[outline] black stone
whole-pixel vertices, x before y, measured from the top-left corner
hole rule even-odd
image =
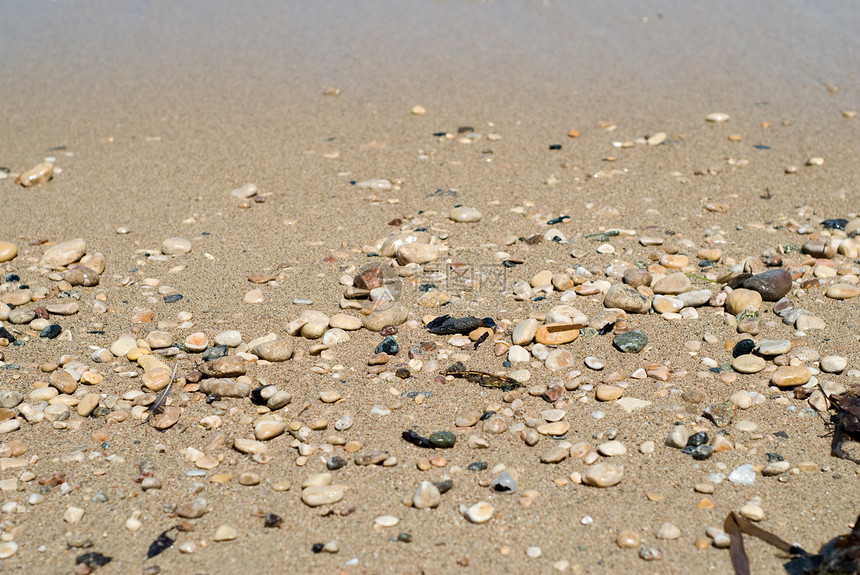
[[[772,452],[766,453],[768,460],[769,463],[776,462],[780,462],[784,460],[783,456],[778,453]]]
[[[755,347],[755,342],[751,339],[747,338],[741,340],[734,345],[732,352],[732,356],[735,358],[752,353]]]
[[[691,455],[692,455],[693,459],[701,461],[708,459],[713,455],[714,451],[713,447],[709,445],[704,444],[699,446],[695,448]]]
[[[689,437],[686,445],[688,446],[697,447],[707,443],[709,439],[707,433],[703,431],[704,432],[699,432]]]
[[[326,463],[327,470],[337,470],[342,468],[347,465],[347,461],[343,458],[337,455],[329,457]]]
[[[432,482],[433,485],[436,486],[440,493],[440,494],[444,494],[452,489],[454,485],[454,481],[451,479],[444,480]]]
[[[734,290],[742,286],[744,281],[753,276],[752,274],[746,273],[741,273],[729,279],[726,283],[727,286]]]
[[[317,554],[323,551],[324,545],[323,543],[314,543],[311,549],[314,554]]]
[[[207,404],[211,404],[213,403],[221,400],[221,396],[216,394],[208,394],[205,400]]]
[[[403,532],[399,534],[398,535],[396,539],[399,542],[409,543],[412,542],[413,538],[411,534],[404,532]]]
[[[228,355],[230,349],[225,345],[218,345],[216,346],[212,346],[204,350],[202,357],[203,361],[209,361],[217,359],[224,356]]]
[[[18,281],[21,279],[20,278],[17,274],[11,273],[5,277],[5,281],[8,282],[13,282]]]
[[[269,512],[267,512],[264,517],[264,527],[269,528],[274,528],[279,527],[283,524],[283,519],[279,515]]]
[[[440,448],[450,448],[454,446],[456,442],[456,435],[449,431],[438,431],[431,434],[428,438],[433,447]]]
[[[563,215],[556,218],[547,221],[547,225],[556,225],[560,223],[564,223],[567,219],[568,222],[570,220],[570,216]]]
[[[10,343],[16,342],[16,339],[4,326],[0,325],[0,338],[6,339]]]
[[[399,353],[399,346],[396,340],[393,336],[387,336],[375,349],[375,354],[384,353],[391,356],[395,355]]]
[[[418,290],[421,292],[428,292],[432,290],[437,288],[437,284],[428,283],[427,284],[423,284],[419,285]]]
[[[40,332],[39,337],[44,338],[53,339],[57,337],[61,334],[62,330],[61,326],[57,324],[51,324],[46,327]]]
[[[844,230],[848,223],[848,219],[838,218],[828,219],[822,222],[822,226],[826,229],[833,229]]]
[[[184,297],[182,294],[172,294],[165,296],[163,299],[164,303],[174,303],[180,300]]]
[[[487,462],[480,461],[478,462],[473,462],[467,466],[467,470],[472,471],[484,471],[489,467]]]
[[[553,150],[553,151],[562,149],[562,145],[558,144],[554,144],[549,146],[549,150]]]
[[[112,561],[112,558],[97,552],[91,552],[78,556],[76,559],[76,564],[84,564],[90,569],[94,569],[106,565]]]
[[[783,439],[789,439],[789,435],[785,432],[783,431],[779,431],[772,434],[776,437]]]

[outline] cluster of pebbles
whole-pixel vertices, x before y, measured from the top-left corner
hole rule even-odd
[[[195,524],[216,505],[208,484],[267,489],[346,517],[362,506],[362,495],[349,488],[359,468],[403,468],[398,490],[379,479],[378,490],[390,490],[390,506],[373,520],[373,529],[385,530],[407,521],[413,512],[450,507],[468,524],[491,524],[506,495],[518,492],[523,509],[541,494],[530,486],[533,469],[551,468],[556,488],[621,489],[631,471],[661,450],[676,454],[677,466],[707,461],[710,472],[689,487],[701,495],[700,509],[714,508],[725,485],[752,486],[758,481],[786,482],[819,469],[826,458],[793,461],[743,445],[764,438],[754,415],[759,405],[777,405],[793,416],[828,412],[831,395],[844,393],[860,376],[836,343],[819,337],[860,292],[860,218],[817,220],[811,208],[801,207],[794,218],[771,225],[798,241],[764,246],[760,254],[737,257],[721,230],[708,230],[703,241],[640,234],[637,230],[602,227],[587,235],[565,228],[568,218],[528,204],[512,210],[543,231],[525,238],[510,233],[479,247],[493,262],[485,267],[463,258],[457,231],[482,221],[484,214],[472,206],[455,206],[443,215],[423,214],[395,224],[395,232],[361,249],[363,260],[342,265],[335,278],[341,301],[320,303],[300,295],[292,303],[307,307],[272,334],[202,326],[191,309],[166,319],[167,311],[183,304],[183,295],[160,279],[109,274],[111,262],[81,239],[25,246],[0,240],[0,374],[0,459],[3,520],[0,559],[10,558],[27,539],[15,535],[51,500],[62,501],[69,549],[85,547],[77,527],[93,503],[108,500],[102,491],[84,496],[74,465],[98,459],[97,475],[111,474],[135,497],[160,492],[167,481],[149,456],[133,462],[109,446],[121,429],[157,444],[158,432],[182,434],[185,447],[177,456],[190,486],[186,501],[164,503],[164,512],[181,525],[180,553],[200,553],[210,542],[241,540],[243,533],[229,522],[198,532]],[[616,525],[615,543],[647,560],[660,560],[663,542],[689,535],[696,548],[727,547],[729,537],[716,525],[680,526],[667,521],[652,533],[641,526]],[[488,399],[481,409],[464,408],[434,419],[449,422],[445,429],[426,428],[418,417],[398,418],[418,406],[432,409],[435,394],[475,392]],[[636,439],[623,432],[624,419],[678,399],[690,407],[662,419],[660,436]],[[134,256],[168,264],[167,274],[182,273],[183,259],[197,256],[187,238],[169,237],[158,250],[142,250]],[[102,288],[105,282],[140,291],[150,305],[121,320]],[[527,275],[518,273],[533,248],[541,244],[566,252],[568,262]],[[261,273],[248,278],[256,287],[235,297],[243,305],[257,305],[281,278]],[[654,331],[677,333],[673,356],[657,363],[642,360],[655,345]],[[80,444],[90,437],[100,448],[63,451],[28,439],[35,429],[59,433],[58,445]],[[367,404],[349,386],[388,386],[390,402]],[[491,309],[482,292],[502,271],[505,278],[500,299],[511,306]],[[735,511],[754,522],[767,518],[763,502],[755,494]],[[138,532],[155,514],[135,511],[123,522],[127,532]],[[516,453],[517,466],[483,460],[501,446]],[[243,208],[258,195],[251,183],[231,192]],[[802,307],[816,297],[836,310],[823,318]],[[51,176],[43,166],[21,178],[21,185],[37,185]],[[391,181],[380,179],[354,183],[361,190],[390,191]],[[478,386],[468,375],[513,383],[501,390]],[[81,327],[91,335],[117,334],[98,345],[82,344]],[[344,546],[335,538],[306,551],[336,553]],[[38,345],[41,363],[19,364],[20,354]],[[584,417],[596,423],[609,417],[614,422],[597,433],[580,424]],[[300,367],[303,377],[277,377],[280,364]],[[387,435],[385,447],[366,444],[369,430]],[[366,359],[363,365],[344,364],[345,348]],[[465,482],[486,494],[475,498],[457,493]],[[731,467],[721,460],[731,451],[749,460]],[[448,312],[454,320],[446,332],[434,328]],[[292,470],[296,486],[275,463],[285,461]],[[542,557],[538,535],[527,556]],[[98,567],[90,560],[80,560],[77,573]],[[322,405],[338,417],[311,416]],[[689,327],[707,318],[712,332]],[[412,537],[405,529],[395,539],[407,543]],[[567,571],[569,562],[559,559],[553,567]],[[374,338],[370,349],[352,349]],[[267,513],[265,527],[279,524]],[[583,526],[600,519],[584,516]]]

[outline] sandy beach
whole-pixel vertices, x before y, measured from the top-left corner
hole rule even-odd
[[[713,542],[728,513],[750,507],[760,526],[813,552],[855,525],[860,466],[832,455],[827,399],[800,398],[794,387],[838,393],[860,383],[858,242],[850,231],[859,220],[860,15],[850,2],[597,3],[488,1],[386,2],[105,2],[8,2],[0,23],[0,281],[0,322],[13,338],[0,348],[0,569],[25,573],[525,573],[732,573],[729,552]],[[377,356],[383,335],[366,327],[369,296],[345,298],[361,271],[376,267],[398,289],[397,354]],[[792,280],[783,296],[808,317],[789,322],[768,296],[730,314],[725,278],[782,268]],[[205,338],[208,358],[225,352],[241,370],[223,377],[250,390],[272,385],[291,399],[273,410],[256,396],[213,397],[203,350],[193,351],[192,333]],[[649,275],[638,291],[650,312],[607,315],[609,286],[629,284],[625,268]],[[424,324],[443,314],[493,319],[485,341],[430,333]],[[178,421],[160,431],[146,417],[158,391],[146,385],[178,365],[168,404]],[[529,317],[539,326],[563,315],[576,341],[548,346],[531,337],[514,346]],[[676,427],[730,444],[700,461],[665,442]],[[507,392],[441,374],[458,359],[473,370],[516,378],[522,387]],[[788,556],[747,537],[752,573],[785,573]],[[383,241],[399,233],[434,253],[425,262],[383,251]],[[457,436],[453,448],[419,448],[401,437],[410,428],[422,436],[445,430]],[[272,333],[290,349],[290,360],[265,360],[251,343]],[[46,251],[80,237],[87,245],[75,258],[51,265]],[[15,179],[43,161],[54,167],[52,179],[24,188]],[[609,465],[624,477],[609,488],[585,484],[597,465]],[[612,341],[632,328],[648,336],[638,353],[624,353]],[[797,386],[772,384],[782,367],[800,368],[807,381]],[[80,264],[96,266],[96,285],[76,285],[69,276]],[[308,506],[308,480],[338,501]],[[788,350],[737,354],[743,339]],[[732,482],[727,477],[744,464],[755,469],[752,484]],[[483,501],[493,507],[490,520],[476,524],[469,509]],[[506,471],[518,486],[514,493],[498,492],[491,483]],[[655,295],[660,279],[674,275],[684,290]],[[160,533],[176,542],[148,560],[147,552]],[[258,441],[263,456],[240,452],[236,439]],[[705,411],[721,405],[731,413],[722,428]],[[696,305],[672,301],[704,289],[713,293]],[[424,495],[438,504],[418,510],[413,496],[425,480]],[[745,374],[733,366],[741,354],[760,369]],[[598,400],[600,386],[629,400]],[[277,528],[264,526],[266,512],[283,519]],[[280,432],[260,440],[260,422]],[[182,512],[203,497],[203,514]],[[561,435],[537,430],[564,421]],[[764,474],[767,465],[785,461],[784,471]]]

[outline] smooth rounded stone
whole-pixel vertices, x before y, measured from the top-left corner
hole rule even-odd
[[[17,552],[18,548],[18,544],[13,541],[4,541],[0,543],[0,559],[4,559],[8,558],[12,556]]]
[[[247,304],[254,304],[263,302],[265,298],[262,290],[258,288],[253,289],[248,291],[243,297],[243,302]]]
[[[401,246],[396,253],[396,257],[397,261],[401,266],[413,263],[422,264],[433,262],[439,259],[443,254],[447,252],[447,247],[441,244],[412,243]]]
[[[164,255],[184,255],[192,251],[192,245],[190,241],[186,239],[177,237],[172,237],[164,240],[161,247],[161,250]]]
[[[819,366],[822,371],[828,373],[841,373],[847,366],[847,358],[837,355],[825,355],[819,361]]]
[[[0,407],[8,409],[12,409],[16,407],[23,402],[23,396],[20,392],[7,390],[7,391],[0,392]]]
[[[751,485],[754,483],[756,475],[755,468],[750,464],[743,464],[735,469],[729,474],[728,479],[730,482],[736,485]]]
[[[681,301],[684,307],[699,307],[708,303],[713,296],[713,292],[709,290],[696,290],[683,293],[677,295],[676,298]]]
[[[93,287],[99,284],[100,280],[100,275],[93,270],[85,266],[77,265],[74,268],[70,269],[64,274],[64,278],[70,285],[75,286]]]
[[[539,326],[538,322],[533,318],[529,318],[518,323],[513,330],[512,335],[512,344],[521,346],[529,344],[534,338]]]
[[[666,446],[678,449],[682,449],[686,446],[690,436],[688,431],[683,425],[675,425],[666,438],[665,443]]]
[[[68,523],[75,524],[79,522],[82,518],[84,514],[84,509],[78,507],[70,506],[66,509],[63,515],[63,520]]]
[[[278,339],[260,344],[251,349],[251,353],[264,360],[272,362],[280,362],[288,360],[292,357],[294,349],[293,342],[288,339]]]
[[[188,336],[183,343],[186,350],[193,353],[203,352],[209,345],[208,337],[203,332],[195,332]]]
[[[173,335],[165,331],[154,331],[146,335],[145,342],[149,345],[150,349],[161,349],[169,347],[174,343]]]
[[[382,515],[384,516],[379,516],[374,519],[374,524],[381,527],[393,527],[400,523],[400,519],[394,516],[388,515]]]
[[[490,482],[490,488],[494,491],[501,493],[515,493],[518,489],[518,484],[515,478],[506,470],[504,470]]]
[[[160,430],[165,430],[171,427],[177,423],[181,414],[181,407],[174,405],[169,405],[164,408],[162,412],[154,417],[153,427]]]
[[[616,485],[623,479],[623,467],[607,463],[599,463],[589,467],[586,472],[583,478],[584,483],[591,486],[604,488]]]
[[[616,537],[616,545],[622,549],[633,549],[639,547],[641,543],[641,537],[636,531],[630,530],[621,530]]]
[[[0,300],[3,303],[13,306],[20,306],[28,303],[32,300],[33,294],[32,290],[28,289],[20,289],[15,291],[3,294]]]
[[[64,302],[66,303],[53,304],[46,306],[48,312],[53,315],[69,316],[78,313],[79,309],[79,304],[76,302]]]
[[[547,354],[544,364],[547,369],[554,371],[567,368],[572,366],[574,362],[574,357],[572,353],[565,349],[554,349]],[[525,381],[512,373],[511,376],[521,382],[521,383]],[[525,371],[522,376],[526,376],[529,372]]]
[[[100,396],[96,393],[90,393],[83,397],[76,407],[78,415],[82,417],[87,417],[99,406]]]
[[[18,253],[18,249],[17,245],[11,242],[4,241],[0,241],[0,263],[10,261],[16,257]]]
[[[342,500],[345,494],[344,487],[340,485],[321,485],[319,486],[310,486],[303,489],[301,494],[301,498],[304,503],[311,507],[317,507],[336,503]]]
[[[670,540],[675,540],[681,538],[681,531],[679,527],[672,523],[668,522],[664,522],[660,527],[655,535],[657,539]]]
[[[748,504],[741,507],[738,512],[741,516],[752,521],[758,522],[765,518],[765,514],[763,510],[760,506]]]
[[[81,238],[75,239],[57,244],[47,249],[43,255],[40,261],[41,266],[53,269],[58,269],[63,268],[81,259],[86,251],[86,244],[85,240]]]
[[[613,345],[621,351],[625,353],[638,353],[648,344],[648,338],[645,333],[639,330],[635,330],[628,332],[619,334],[614,337],[613,341]]]
[[[762,475],[767,477],[776,476],[789,471],[790,467],[790,463],[787,461],[775,461],[766,465],[762,470]]]
[[[228,330],[218,333],[214,338],[214,343],[217,345],[222,345],[231,348],[238,347],[242,342],[242,334],[237,330]]]
[[[326,390],[319,393],[320,400],[324,403],[334,403],[340,400],[342,396],[339,392],[330,390]]]
[[[624,270],[622,277],[622,282],[634,288],[642,286],[649,286],[652,280],[652,275],[646,270],[635,268],[628,268]]]
[[[362,328],[362,322],[359,318],[345,314],[336,314],[330,318],[329,325],[333,328],[341,329],[347,331],[353,331]]]
[[[782,269],[772,269],[748,278],[743,283],[743,287],[758,292],[764,301],[777,301],[784,296],[790,291],[792,284],[792,275],[788,270]]]
[[[556,422],[539,425],[537,428],[538,433],[542,435],[555,436],[563,436],[570,430],[570,424],[564,421],[556,421]]]
[[[704,393],[699,390],[695,389],[690,389],[685,391],[681,394],[681,398],[689,403],[693,404],[697,404],[704,400]]]
[[[587,356],[584,360],[584,364],[590,369],[597,371],[603,370],[606,364],[602,359],[592,356]]]
[[[450,210],[448,214],[448,219],[457,222],[468,223],[480,221],[482,217],[482,213],[475,208],[462,206],[458,206]]]
[[[732,291],[727,297],[725,303],[726,311],[732,315],[737,315],[749,309],[759,310],[762,304],[763,298],[759,292],[748,289],[740,288]]]
[[[405,231],[391,235],[382,242],[378,251],[382,257],[394,257],[399,249],[405,245],[416,243],[423,244],[428,244],[432,241],[433,237],[430,233],[426,232]]]
[[[213,537],[214,541],[218,542],[235,540],[238,536],[238,530],[231,526],[227,525],[220,525],[217,529]]]
[[[437,508],[441,501],[441,494],[439,489],[431,481],[421,481],[412,498],[412,503],[413,507],[420,509]]]
[[[456,435],[449,431],[438,431],[431,434],[428,438],[429,441],[433,447],[438,448],[445,449],[454,447],[456,440]]]
[[[735,357],[732,363],[732,368],[739,373],[750,374],[757,373],[761,371],[765,368],[766,364],[765,360],[758,356],[750,354],[746,354]]]
[[[281,409],[290,403],[292,398],[291,393],[281,390],[279,390],[272,395],[266,402],[266,406],[270,409],[274,411]]]
[[[403,324],[408,318],[408,310],[402,305],[398,303],[393,303],[377,310],[363,318],[363,324],[366,329],[374,332],[378,332],[388,325],[396,326]]]
[[[690,291],[692,286],[689,277],[682,273],[671,273],[657,280],[653,285],[652,289],[655,294],[672,295],[678,295]]]
[[[791,349],[791,340],[761,340],[755,347],[759,354],[765,356],[775,356],[788,353]]]
[[[651,307],[651,303],[649,299],[635,289],[625,284],[613,284],[607,292],[603,303],[604,307],[620,309],[626,312],[635,313],[647,313]]]
[[[259,441],[243,438],[235,438],[233,444],[234,449],[239,452],[254,455],[264,454],[268,449],[268,446],[264,443]]]
[[[802,314],[796,318],[795,326],[798,331],[807,332],[811,330],[822,330],[826,328],[826,323],[819,317],[809,314]]]
[[[31,322],[36,317],[35,310],[28,308],[16,308],[9,313],[8,320],[9,323],[17,325],[22,325]]]
[[[200,391],[207,394],[213,394],[222,397],[235,397],[239,398],[248,396],[250,392],[250,388],[249,384],[242,381],[236,381],[225,378],[216,378],[212,379],[205,379],[200,382]]]
[[[189,503],[180,504],[176,509],[176,514],[180,517],[188,519],[196,519],[202,517],[208,510],[208,503],[206,499],[202,497],[196,497]]]
[[[811,373],[806,367],[798,366],[779,366],[771,376],[771,383],[778,387],[795,387],[806,384],[811,379]]]
[[[20,429],[21,425],[21,421],[18,419],[10,419],[0,422],[0,435],[12,432]]]
[[[730,118],[729,114],[719,112],[715,112],[707,115],[705,118],[706,121],[712,123],[722,123],[727,122]]]
[[[531,355],[526,349],[519,345],[514,345],[509,348],[507,358],[509,362],[515,363],[529,362],[531,358]]]
[[[54,339],[59,336],[62,332],[62,328],[57,324],[49,324],[44,327],[39,333],[39,337],[44,338],[50,339]],[[33,326],[31,322],[32,327],[36,328],[36,326]]]
[[[534,334],[534,339],[539,343],[545,345],[561,345],[575,341],[578,337],[580,332],[577,325],[562,323],[548,323],[539,327]]]
[[[548,464],[553,464],[558,463],[566,459],[570,454],[569,449],[558,445],[553,447],[552,447],[540,456],[540,462]]]
[[[678,298],[661,295],[655,295],[652,301],[653,310],[659,313],[676,313],[683,309],[684,305],[682,301]]]
[[[494,508],[491,504],[484,501],[481,501],[465,509],[464,514],[465,518],[472,523],[479,524],[488,522],[494,516]]]
[[[595,395],[597,400],[602,401],[613,401],[622,397],[624,389],[620,387],[605,384],[601,384],[597,386]]]
[[[612,440],[602,443],[597,446],[597,452],[606,457],[623,456],[627,454],[627,448],[621,441],[615,440]]]
[[[245,362],[243,358],[235,355],[228,355],[202,364],[197,368],[202,374],[208,377],[220,378],[241,376],[246,373]]]
[[[860,295],[860,286],[847,283],[838,283],[829,285],[825,293],[826,296],[833,299],[842,300],[853,298]]]
[[[256,185],[252,183],[247,183],[234,189],[230,192],[231,196],[238,199],[245,199],[250,198],[257,195],[258,189]]]
[[[254,435],[257,440],[262,441],[270,440],[284,433],[286,429],[286,422],[275,420],[264,420],[256,422],[254,429]]]

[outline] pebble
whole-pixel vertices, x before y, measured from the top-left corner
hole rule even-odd
[[[766,367],[766,363],[764,359],[758,356],[750,354],[745,354],[735,358],[732,363],[732,368],[739,373],[750,374],[758,373]]]
[[[627,447],[620,441],[616,440],[612,440],[599,444],[597,447],[597,452],[604,456],[609,457],[623,456],[627,454]]]
[[[838,300],[843,300],[857,297],[860,293],[860,286],[846,283],[838,283],[829,285],[825,293],[827,297]]]
[[[20,174],[16,179],[16,183],[24,187],[32,187],[47,182],[52,178],[54,170],[54,165],[50,162],[43,162]]]
[[[304,503],[311,507],[316,507],[336,503],[342,500],[345,494],[343,486],[337,485],[314,485],[303,488],[301,498]]]
[[[672,295],[678,295],[690,291],[692,286],[690,278],[685,273],[674,273],[665,276],[657,280],[654,284],[652,289],[655,294]]]
[[[512,333],[512,343],[516,346],[528,345],[534,338],[539,326],[537,320],[530,318],[517,324]]]
[[[668,435],[665,441],[665,445],[678,449],[681,449],[685,447],[689,438],[689,433],[685,427],[680,425],[678,425],[673,427],[671,432]]]
[[[437,508],[441,501],[441,494],[438,488],[430,481],[422,481],[413,496],[412,501],[412,506],[418,509]]]
[[[758,311],[762,304],[763,299],[761,294],[754,290],[739,288],[731,292],[726,299],[725,304],[726,311],[735,316],[747,310],[751,310]]]
[[[655,535],[657,539],[670,540],[675,540],[681,538],[681,531],[679,527],[672,523],[668,522],[664,522],[657,531]]]
[[[743,282],[743,287],[758,292],[764,301],[774,302],[779,300],[790,291],[792,284],[792,277],[790,271],[783,269],[773,269],[754,275]]]
[[[583,480],[586,484],[596,487],[606,488],[616,485],[623,479],[623,467],[607,463],[599,463],[589,467],[584,475]]]
[[[743,517],[756,522],[762,521],[765,517],[764,511],[760,506],[747,504],[743,506],[739,509],[739,514]]]
[[[464,514],[465,518],[469,521],[476,524],[480,524],[488,522],[493,517],[495,510],[491,504],[483,501],[481,501],[465,509]]]
[[[10,557],[15,554],[18,550],[18,544],[13,541],[4,541],[0,543],[0,559],[6,559]]]
[[[0,241],[0,263],[10,261],[14,259],[18,254],[18,249],[17,245],[11,242],[5,241]]]
[[[575,341],[579,337],[580,331],[576,325],[560,323],[547,323],[537,329],[534,335],[534,339],[539,343],[545,345],[561,345]]]
[[[86,252],[87,245],[84,239],[78,238],[76,239],[59,243],[47,249],[40,260],[40,265],[52,269],[61,269],[81,259]]]
[[[474,208],[461,206],[453,208],[449,211],[448,216],[449,219],[455,222],[467,222],[467,223],[480,221],[482,217],[482,213]]]
[[[371,331],[377,332],[381,331],[384,327],[391,325],[397,326],[402,324],[408,319],[408,310],[399,303],[393,303],[378,309],[363,319],[363,324],[365,328]]]
[[[795,387],[806,384],[811,379],[811,373],[806,367],[796,366],[780,366],[771,374],[771,383],[778,387]]]
[[[281,362],[289,360],[292,356],[294,352],[294,347],[293,342],[289,339],[277,339],[265,342],[257,345],[251,349],[251,353],[264,360],[272,362]]]
[[[227,525],[220,525],[217,529],[212,539],[217,542],[227,541],[231,541],[236,539],[238,535],[238,531],[234,527]]]
[[[819,361],[819,366],[822,371],[828,373],[840,373],[846,369],[847,365],[847,360],[845,357],[837,355],[827,355],[821,357]]]
[[[186,239],[177,237],[172,237],[164,240],[161,247],[161,250],[164,255],[184,255],[192,251],[192,245],[190,241]]]
[[[645,333],[639,330],[635,330],[628,332],[619,334],[614,337],[613,341],[613,345],[623,352],[626,353],[638,353],[648,344],[648,338]]]
[[[736,485],[752,485],[755,481],[756,473],[754,467],[750,464],[745,464],[736,468],[729,474],[728,479],[730,482]]]
[[[791,349],[792,345],[790,340],[761,340],[756,346],[755,348],[758,353],[765,356],[775,356],[788,353]]]
[[[619,531],[616,537],[616,543],[619,548],[624,549],[633,549],[639,547],[641,543],[641,538],[638,533],[632,530],[627,529]]]
[[[730,118],[729,114],[719,112],[715,112],[709,114],[705,117],[706,121],[712,123],[722,123],[727,122]]]
[[[506,470],[495,477],[490,484],[491,489],[500,493],[512,493],[518,491],[518,484],[515,478]]]
[[[603,304],[605,308],[615,308],[620,309],[626,312],[643,314],[648,312],[651,306],[649,299],[633,288],[623,283],[621,284],[614,284],[607,292]]]
[[[215,344],[225,346],[229,348],[234,348],[239,346],[242,342],[242,334],[237,330],[228,330],[218,333],[214,338]]]

